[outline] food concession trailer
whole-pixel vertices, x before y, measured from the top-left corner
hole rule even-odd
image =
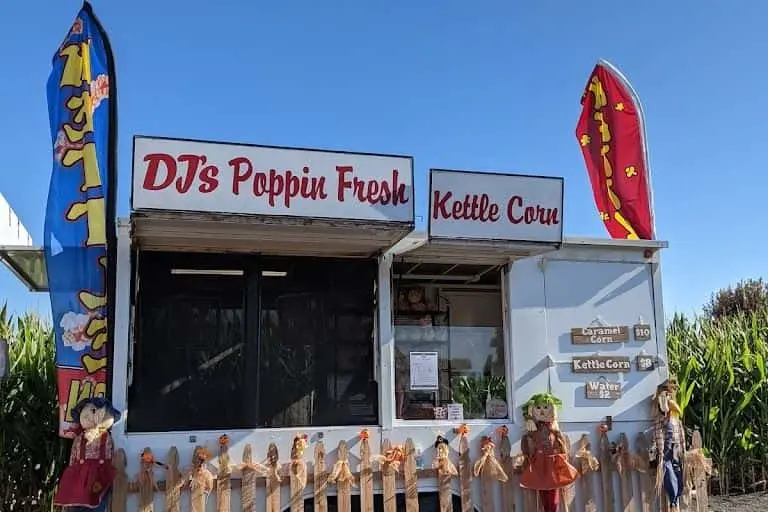
[[[134,138],[131,215],[118,223],[115,321],[111,398],[123,418],[112,428],[119,477],[113,491],[113,510],[226,510],[310,510],[416,510],[499,510],[536,510],[536,496],[521,488],[514,467],[525,425],[521,407],[533,394],[550,393],[560,398],[559,426],[571,441],[571,459],[584,473],[560,506],[573,511],[585,510],[588,500],[604,512],[606,499],[639,507],[650,498],[646,474],[621,468],[620,457],[643,454],[641,433],[650,427],[650,397],[667,375],[659,254],[665,242],[563,237],[563,179],[551,177],[439,170],[430,170],[427,231],[415,229],[414,163],[411,157],[284,148],[149,137]],[[198,447],[212,453],[205,465],[217,481],[207,499],[184,487]],[[432,467],[441,439],[447,441],[457,474]],[[507,475],[485,468],[488,445]],[[599,472],[589,471],[590,453],[605,463]]]

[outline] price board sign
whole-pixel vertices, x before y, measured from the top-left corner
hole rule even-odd
[[[589,381],[585,383],[585,391],[587,399],[596,400],[616,400],[621,398],[621,384],[622,383],[604,380],[599,380],[595,381]]]
[[[572,356],[572,371],[575,373],[591,373],[595,374],[608,373],[627,373],[631,371],[631,361],[629,356]]]
[[[651,371],[655,369],[656,363],[656,359],[654,356],[646,355],[638,355],[636,359],[637,369],[639,371],[647,372]]]
[[[629,328],[626,326],[591,326],[587,327],[571,328],[571,337],[572,343],[577,345],[622,343],[629,340]]]
[[[651,326],[648,324],[637,324],[632,327],[635,341],[647,341],[651,340]]]

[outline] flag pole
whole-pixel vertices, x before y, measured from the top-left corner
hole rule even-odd
[[[643,144],[643,157],[645,166],[647,185],[647,192],[650,210],[652,234],[652,238],[656,239],[656,231],[654,201],[649,154],[645,119],[641,101],[637,92],[626,77],[624,76],[618,68],[605,59],[599,59],[598,64],[603,66],[612,72],[617,78],[626,88],[629,92],[637,112],[641,130],[641,136]]]

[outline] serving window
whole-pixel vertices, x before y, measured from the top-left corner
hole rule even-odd
[[[135,330],[127,430],[137,432],[378,424],[378,390],[373,367],[376,261],[371,259],[347,259],[178,253],[143,251],[137,257],[139,276],[136,283]]]
[[[393,266],[393,303],[395,338],[395,410],[397,419],[503,419],[508,417],[506,359],[501,282],[503,265],[468,265],[395,262]]]

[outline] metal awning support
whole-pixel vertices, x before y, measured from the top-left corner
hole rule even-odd
[[[37,292],[48,292],[48,281],[43,249],[39,247],[8,245],[10,246],[0,246],[0,261],[21,281],[25,284],[30,291]]]

